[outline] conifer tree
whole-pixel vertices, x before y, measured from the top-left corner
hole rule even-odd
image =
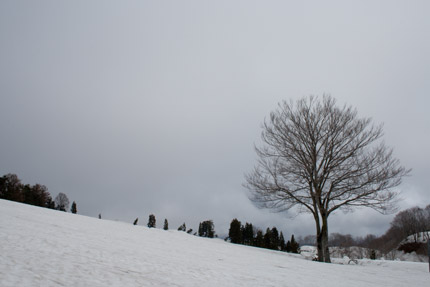
[[[280,232],[279,241],[279,248],[281,251],[285,251],[285,241],[282,231]]]
[[[291,252],[294,253],[299,253],[299,245],[295,240],[294,235],[292,235],[291,238],[290,242],[291,246]]]
[[[253,245],[257,247],[264,247],[264,236],[262,230],[258,229],[256,233],[256,237],[255,238],[254,243]]]
[[[251,223],[246,222],[246,223],[243,229],[243,244],[248,245],[252,245],[252,244],[254,240],[254,231],[253,227]]]
[[[133,225],[137,225],[138,221],[138,218],[136,218],[133,224]],[[101,215],[99,215],[100,220],[101,219]]]
[[[278,250],[279,242],[279,235],[278,231],[276,227],[273,227],[271,231],[271,244],[270,242],[271,247],[268,247],[271,249]]]
[[[156,222],[155,215],[151,214],[150,213],[147,226],[150,228],[155,228],[156,226]]]
[[[264,243],[264,248],[272,249],[271,248],[271,241],[272,243],[271,236],[271,231],[269,227],[268,229],[267,227],[266,232],[264,235],[264,239],[263,237]]]
[[[292,249],[291,247],[291,243],[289,239],[287,242],[285,251],[290,253]]]
[[[178,227],[178,231],[184,231],[185,233],[186,229],[186,225],[185,222],[180,226]]]
[[[77,206],[75,201],[74,200],[71,206],[71,212],[74,214],[78,213],[77,212]]]
[[[215,236],[214,225],[212,220],[208,220],[204,221],[199,224],[199,228],[198,232],[199,236],[203,237],[207,237],[212,238]]]
[[[164,230],[168,230],[168,221],[169,220],[165,219],[163,228]]]
[[[233,219],[230,225],[229,234],[230,241],[233,243],[240,244],[243,242],[242,239],[242,229],[241,231],[242,226],[241,223],[237,218]]]

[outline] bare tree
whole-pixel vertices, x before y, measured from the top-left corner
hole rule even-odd
[[[67,211],[67,210],[69,207],[69,200],[65,193],[59,193],[55,199],[56,210],[57,209],[61,211]]]
[[[316,97],[310,96],[297,101],[296,105],[292,102],[282,102],[275,111],[270,114],[270,119],[264,122],[262,136],[263,146],[255,149],[260,160],[254,170],[246,176],[245,186],[250,192],[250,198],[257,206],[282,211],[291,209],[298,212],[310,212],[315,219],[318,254],[318,261],[331,262],[328,247],[328,215],[339,209],[349,211],[358,206],[370,207],[382,213],[394,212],[397,192],[391,190],[400,184],[402,177],[409,172],[392,156],[392,149],[386,147],[380,140],[383,135],[382,125],[374,126],[369,118],[358,118],[356,110],[346,106],[337,107],[335,99],[330,96]]]

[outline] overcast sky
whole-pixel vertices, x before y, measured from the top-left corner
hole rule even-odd
[[[61,191],[78,204],[78,213],[131,222],[138,216],[141,224],[146,224],[150,213],[156,214],[158,226],[167,218],[172,229],[183,223],[196,230],[200,221],[213,218],[217,234],[226,235],[231,220],[236,217],[243,222],[248,221],[261,228],[276,226],[286,234],[307,235],[315,232],[312,215],[306,214],[297,217],[256,209],[248,199],[246,190],[242,187],[244,176],[256,163],[254,144],[259,144],[262,122],[280,101],[327,93],[335,97],[339,103],[356,107],[361,117],[372,117],[375,123],[384,123],[385,143],[392,147],[403,165],[414,170],[400,187],[402,194],[400,209],[430,204],[430,114],[430,1],[92,1],[4,1],[0,3],[0,175],[15,172],[24,183],[46,185],[54,198]],[[329,217],[329,231],[363,236],[368,233],[381,234],[387,230],[392,217],[364,209],[347,215],[340,212]]]

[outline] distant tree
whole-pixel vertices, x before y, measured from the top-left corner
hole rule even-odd
[[[289,239],[286,244],[286,246],[285,251],[289,253],[293,252],[292,251],[291,243]]]
[[[77,206],[75,201],[73,201],[71,208],[71,212],[74,214],[78,213],[77,212]]]
[[[191,227],[187,232],[189,234],[191,234],[193,230]]]
[[[285,241],[282,231],[280,232],[279,241],[279,250],[284,251],[285,251],[286,246],[284,245],[286,244]]]
[[[247,222],[243,228],[243,244],[248,245],[252,245],[254,240],[254,229],[252,224]]]
[[[202,237],[207,237],[212,238],[215,236],[214,225],[212,220],[208,220],[201,222],[199,225],[198,235]]]
[[[318,261],[331,262],[328,246],[328,216],[339,210],[352,210],[358,206],[370,207],[382,213],[389,213],[395,210],[395,200],[398,193],[392,189],[399,185],[403,177],[409,173],[393,155],[392,149],[386,147],[382,141],[383,131],[382,125],[374,126],[370,118],[358,118],[356,109],[346,106],[337,106],[335,99],[330,96],[320,98],[311,96],[300,99],[296,103],[283,101],[263,125],[262,140],[264,146],[255,149],[259,158],[256,168],[246,176],[246,186],[252,194],[251,200],[259,207],[283,211],[288,210],[311,213],[315,221],[318,257]]]
[[[32,186],[28,184],[22,186],[22,202],[24,203],[42,207],[48,207],[48,204],[53,201],[48,191],[47,190],[46,186],[38,184]]]
[[[185,233],[186,229],[186,225],[185,222],[180,226],[178,227],[178,231],[184,231]]]
[[[299,253],[299,247],[300,247],[298,243],[295,241],[294,234],[291,237],[290,243],[291,249],[291,251],[289,252],[295,253]]]
[[[262,230],[258,229],[256,233],[256,236],[254,240],[254,246],[259,247],[264,247],[264,236]]]
[[[137,225],[138,223],[138,219],[137,217],[133,223],[133,225]],[[101,219],[101,216],[100,217]]]
[[[237,219],[236,218],[232,220],[230,225],[229,234],[230,241],[233,243],[240,244],[243,242],[242,237],[242,227],[241,222]]]
[[[60,192],[55,199],[55,203],[56,207],[57,210],[64,211],[66,212],[69,207],[69,200],[66,194]]]
[[[98,218],[101,219],[101,213],[99,213]]]
[[[146,225],[150,228],[155,228],[156,226],[156,220],[155,215],[151,214],[150,216],[149,214],[148,224]]]
[[[14,174],[7,174],[0,178],[0,198],[8,200],[16,201],[21,202],[23,201],[23,196],[22,192],[23,186],[21,183],[20,179]]]
[[[267,228],[263,238],[264,244],[264,248],[271,249],[272,249],[272,237],[270,228]]]
[[[168,230],[168,221],[169,220],[165,219],[163,228],[164,230]]]
[[[49,198],[48,198],[46,203],[46,207],[50,209],[55,209],[55,203],[52,199],[50,195]]]
[[[355,241],[350,234],[345,235],[337,233],[331,233],[329,237],[329,241],[328,243],[330,247],[349,247],[358,245],[355,242]]]
[[[271,240],[270,246],[269,248],[274,250],[278,250],[279,244],[279,233],[276,227],[273,227],[271,231],[271,235],[270,242]]]

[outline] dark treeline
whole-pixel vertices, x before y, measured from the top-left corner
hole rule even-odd
[[[246,245],[258,247],[295,253],[299,253],[299,245],[292,234],[291,239],[286,242],[285,241],[282,231],[281,230],[280,234],[276,227],[271,228],[267,228],[264,234],[262,230],[254,228],[254,226],[250,223],[246,222],[243,226],[240,221],[234,218],[230,224],[229,235],[228,239],[233,243]]]
[[[4,199],[28,204],[43,207],[60,210],[63,211],[67,211],[69,207],[69,200],[64,193],[59,193],[55,199],[53,200],[46,186],[39,184],[31,185],[27,184],[23,184],[16,174],[6,174],[0,178],[0,199]],[[77,213],[77,205],[73,201],[71,211],[73,213]]]

